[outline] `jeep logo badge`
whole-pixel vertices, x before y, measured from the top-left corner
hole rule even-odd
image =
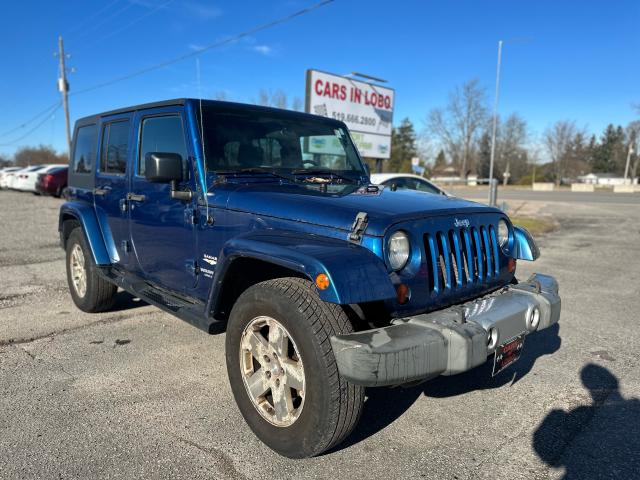
[[[470,224],[470,221],[467,219],[461,219],[455,218],[454,221],[454,226],[457,227],[463,227],[468,228]]]

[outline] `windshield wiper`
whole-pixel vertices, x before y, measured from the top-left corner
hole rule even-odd
[[[281,173],[268,169],[260,167],[251,167],[249,168],[245,168],[234,170],[216,170],[215,173],[224,175],[233,174],[255,173],[262,174],[269,174],[276,177],[292,182],[296,183],[300,181],[294,176]]]
[[[295,169],[290,172],[294,175],[322,175],[331,176],[343,180],[347,181],[349,183],[358,183],[358,181],[354,179],[344,175],[339,174],[329,169]]]

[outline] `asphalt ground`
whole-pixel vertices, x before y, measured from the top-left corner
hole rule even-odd
[[[557,276],[564,305],[559,326],[528,336],[521,360],[493,379],[490,363],[456,377],[442,377],[410,389],[370,389],[360,424],[343,445],[318,458],[294,461],[278,456],[257,440],[241,418],[231,395],[224,362],[224,334],[210,336],[121,292],[112,312],[94,315],[76,310],[67,291],[63,251],[58,247],[57,212],[61,200],[2,190],[0,194],[0,478],[297,478],[430,478],[435,479],[640,478],[640,372],[637,352],[640,348],[640,203],[605,203],[549,202],[539,207],[556,218],[560,229],[539,240],[542,256],[535,264],[518,263],[519,277],[527,277],[533,270]]]

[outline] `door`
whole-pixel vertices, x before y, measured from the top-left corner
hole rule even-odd
[[[127,173],[130,156],[130,138],[131,114],[125,114],[103,119],[101,129],[99,164],[96,175],[94,192],[94,200],[96,211],[104,239],[110,252],[116,252],[111,262],[125,266],[128,262],[128,255],[130,250],[128,230],[128,214],[126,206],[126,198],[128,191],[128,182]]]
[[[139,136],[135,172],[132,177],[131,192],[129,196],[130,220],[130,233],[138,274],[151,282],[177,292],[189,294],[196,281],[195,268],[195,248],[194,201],[173,200],[170,195],[171,187],[168,183],[149,183],[144,176],[146,154],[158,152],[179,154],[183,161],[183,180],[178,186],[179,190],[194,189],[192,169],[189,161],[190,155],[185,137],[185,128],[182,107],[166,107],[138,113],[136,122],[139,126]]]

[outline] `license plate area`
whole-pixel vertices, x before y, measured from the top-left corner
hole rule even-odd
[[[525,334],[524,332],[519,335],[498,346],[496,349],[494,357],[494,362],[492,376],[494,376],[517,361],[520,357],[523,349]]]

